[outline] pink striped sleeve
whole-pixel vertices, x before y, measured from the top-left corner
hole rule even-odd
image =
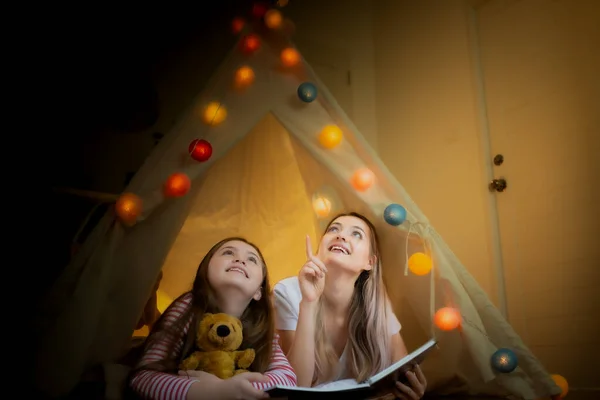
[[[130,383],[131,387],[140,398],[151,400],[185,400],[190,386],[197,380],[172,374],[148,370],[141,370],[135,374]],[[175,342],[175,352],[179,353],[182,349],[185,335],[189,329],[189,322],[185,326],[182,332],[175,334],[167,334],[164,332],[156,332],[164,336],[152,343],[145,349],[140,361],[138,367],[167,358],[167,348]],[[189,294],[173,304],[165,311],[164,320],[165,325],[171,325],[181,317],[191,304],[192,295]]]
[[[277,385],[282,386],[297,386],[297,377],[287,358],[281,349],[278,341],[280,336],[276,334],[273,340],[273,352],[271,362],[268,369],[264,375],[269,378],[269,382],[261,383],[254,382],[253,386],[261,390],[265,390]]]

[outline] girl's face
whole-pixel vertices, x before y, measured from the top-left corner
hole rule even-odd
[[[367,224],[359,218],[352,216],[341,216],[332,222],[323,236],[319,245],[318,256],[328,267],[333,266],[345,269],[357,274],[364,270],[370,270],[373,266],[376,258],[372,256],[371,245],[371,233]]]
[[[207,275],[209,284],[215,292],[224,293],[233,289],[244,294],[249,299],[259,300],[261,296],[261,287],[264,276],[264,264],[258,252],[253,246],[241,241],[234,240],[225,243],[215,252],[208,265]]]

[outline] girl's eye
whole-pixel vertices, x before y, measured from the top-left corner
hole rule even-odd
[[[257,264],[257,261],[255,257],[249,257],[249,260],[254,263]]]

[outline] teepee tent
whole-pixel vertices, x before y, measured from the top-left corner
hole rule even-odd
[[[89,366],[113,362],[129,348],[133,329],[161,271],[160,291],[172,299],[190,288],[200,259],[213,244],[226,236],[241,235],[258,245],[265,255],[272,284],[287,276],[295,275],[304,261],[304,237],[308,233],[316,243],[324,225],[337,211],[358,211],[369,217],[377,226],[382,242],[384,278],[410,351],[435,335],[440,347],[423,365],[431,390],[441,393],[455,392],[515,396],[532,400],[561,391],[440,237],[398,181],[389,172],[308,65],[281,34],[256,26],[254,34],[245,33],[205,89],[137,172],[120,203],[100,221],[63,273],[46,304],[49,310],[38,358],[37,384],[45,392],[57,395],[69,392]],[[518,367],[510,373],[498,373],[491,365],[492,354],[501,347],[511,349],[518,358]],[[433,322],[435,313],[444,306],[459,310],[462,322],[457,329],[441,330]],[[407,260],[416,252],[431,260],[433,268],[423,276],[409,272]],[[182,196],[165,194],[165,184],[177,172]],[[404,221],[383,218],[389,204],[399,204],[395,211],[406,212]],[[208,157],[201,161],[190,156],[198,138],[206,141],[201,148]],[[133,219],[124,219],[125,199]],[[191,188],[187,193],[185,176],[189,177]]]

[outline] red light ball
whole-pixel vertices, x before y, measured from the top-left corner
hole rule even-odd
[[[196,139],[191,142],[189,146],[188,151],[191,157],[195,160],[200,162],[204,162],[210,159],[213,150],[211,144],[207,141],[203,139]]]
[[[241,45],[241,49],[243,53],[248,55],[252,54],[257,51],[260,47],[261,44],[260,39],[257,35],[253,34],[249,34],[244,37],[240,43]]]

